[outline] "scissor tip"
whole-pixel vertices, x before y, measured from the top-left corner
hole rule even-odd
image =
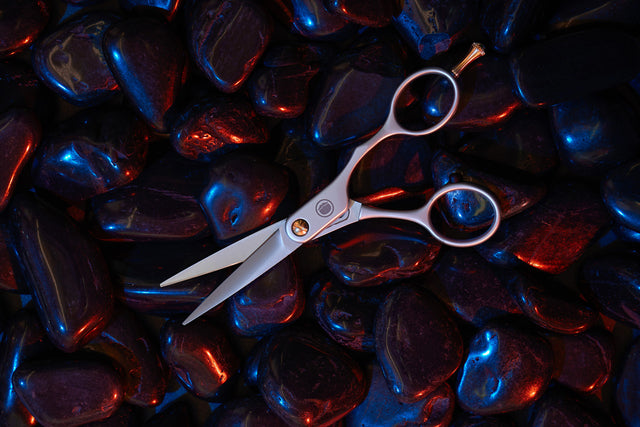
[[[181,278],[177,275],[170,277],[159,284],[160,287],[166,287],[183,281],[185,280]]]
[[[198,318],[199,316],[200,318],[201,313],[196,313],[198,312],[194,311],[182,322],[182,325],[185,326],[187,325]]]

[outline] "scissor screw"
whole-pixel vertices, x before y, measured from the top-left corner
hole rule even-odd
[[[306,235],[309,229],[309,225],[307,221],[303,219],[296,219],[292,224],[292,229],[293,233],[297,236],[302,236]]]

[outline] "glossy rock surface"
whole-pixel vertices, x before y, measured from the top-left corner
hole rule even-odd
[[[96,336],[110,319],[113,307],[113,291],[106,263],[101,252],[94,241],[74,224],[68,217],[44,204],[31,195],[22,194],[10,205],[12,246],[20,262],[22,271],[36,303],[39,316],[52,342],[61,349],[68,352],[73,352]]]
[[[119,19],[115,14],[95,12],[74,19],[64,24],[45,38],[38,41],[33,51],[33,61],[34,69],[49,88],[73,104],[82,105],[95,105],[106,100],[115,94],[118,89],[118,85],[109,68],[102,50],[102,36],[106,29]]]
[[[221,426],[238,427],[285,427],[288,425],[268,407],[263,399],[259,396],[235,400],[227,403],[219,409],[219,413],[214,414],[215,418],[211,423],[207,424],[207,427]]]
[[[39,121],[33,113],[25,109],[19,108],[13,108],[0,115],[0,159],[3,165],[0,175],[0,212],[5,209],[16,186],[20,175],[23,169],[33,156],[41,137],[41,126]]]
[[[279,219],[292,208],[293,196],[290,191],[293,184],[287,169],[254,155],[240,154],[231,154],[212,164],[209,173],[209,180],[200,197],[200,202],[207,217],[213,234],[220,243],[237,238],[270,222]]]
[[[179,154],[190,160],[208,161],[217,156],[246,145],[253,145],[266,143],[268,138],[268,131],[263,121],[259,118],[249,102],[241,97],[220,97],[192,105],[177,121],[171,132],[171,141],[174,148]]]
[[[386,118],[391,100],[395,90],[404,77],[403,55],[402,48],[398,42],[384,33],[380,34],[369,32],[356,41],[356,45],[338,57],[320,85],[319,93],[309,107],[310,121],[310,133],[314,141],[325,148],[333,148],[361,141],[375,133],[382,125]]]
[[[440,151],[433,156],[432,171],[435,189],[439,189],[452,182],[452,177],[458,178],[463,182],[468,182],[476,184],[488,190],[497,198],[503,220],[533,207],[544,195],[547,189],[541,184],[522,184],[511,179],[501,177],[469,164],[459,157]],[[472,230],[490,225],[495,215],[492,205],[481,195],[468,191],[460,190],[447,193],[443,198],[446,202],[443,209],[448,223],[453,226]]]
[[[326,8],[331,12],[342,16],[350,21],[364,26],[373,27],[384,27],[392,22],[392,18],[400,12],[400,1],[376,0],[372,1],[350,0],[329,0],[324,2]]]
[[[503,57],[489,54],[477,60],[462,72],[458,81],[460,92],[460,100],[457,111],[446,126],[459,129],[473,129],[492,126],[500,123],[506,119],[521,106],[511,80],[508,61]],[[432,86],[425,95],[423,102],[423,113],[426,121],[430,123],[436,121],[447,114],[453,99],[453,91],[448,80],[439,79]],[[464,56],[463,52],[456,57],[457,61]]]
[[[422,227],[412,223],[390,220],[375,219],[356,223],[330,234],[322,240],[324,260],[330,271],[345,284],[355,286],[372,286],[381,284],[391,280],[403,279],[424,273],[431,268],[441,248],[440,243],[431,238]]]
[[[344,351],[310,328],[287,328],[272,337],[267,346],[265,356],[261,357],[259,380],[259,389],[269,407],[288,424],[314,426],[327,426],[340,419],[363,401],[366,395],[366,380],[360,366]]]
[[[210,321],[205,319],[200,319],[188,325],[184,326],[175,321],[168,321],[164,326],[161,332],[161,346],[164,359],[186,389],[200,398],[215,401],[238,369],[239,363],[229,341],[222,331]]]
[[[45,139],[35,157],[32,172],[35,185],[51,192],[66,200],[75,201],[85,200],[129,183],[139,175],[145,165],[149,142],[151,138],[150,132],[145,124],[129,111],[122,109],[89,109],[80,113],[60,124],[58,128]]]
[[[19,399],[13,386],[12,375],[19,365],[30,359],[43,355],[50,351],[52,347],[40,322],[34,312],[22,310],[12,316],[4,329],[4,336],[0,348],[0,424],[7,426],[24,426],[33,424],[32,416]]]
[[[589,299],[598,309],[611,318],[630,324],[636,328],[640,328],[640,263],[637,256],[629,254],[607,254],[585,261],[582,270],[582,278],[581,285]]]
[[[308,200],[328,185],[336,174],[336,157],[333,152],[325,150],[315,144],[308,133],[303,119],[283,121],[280,130],[283,134],[279,152],[276,157],[275,161],[292,171],[296,178],[300,202]]]
[[[388,296],[378,311],[375,334],[376,353],[389,388],[399,401],[406,403],[413,403],[432,393],[454,373],[462,360],[463,344],[459,330],[447,311],[435,298],[407,285],[401,285]]]
[[[412,48],[425,60],[429,59],[435,55],[447,50],[462,37],[463,31],[470,23],[475,11],[475,3],[464,0],[456,3],[440,0],[422,1],[418,0],[403,0],[401,13],[394,17],[394,26]]]
[[[637,201],[640,200],[640,190],[635,184],[640,178],[640,161],[632,161],[612,170],[605,179],[602,184],[602,195],[606,206],[609,212],[617,222],[626,227],[640,232],[640,207]]]
[[[292,9],[292,31],[310,39],[324,40],[339,39],[351,33],[354,28],[345,17],[330,12],[324,5],[322,1],[312,0],[291,0],[290,2]]]
[[[529,419],[529,425],[533,427],[580,427],[584,426],[601,427],[614,425],[611,418],[603,415],[587,401],[561,388],[556,388],[547,392],[532,408]]]
[[[550,335],[546,337],[553,347],[556,370],[554,376],[557,382],[577,391],[585,393],[595,393],[608,381],[611,375],[615,353],[614,338],[612,334],[603,329],[593,328],[586,332],[575,335]]]
[[[535,43],[519,51],[514,52],[511,57],[511,69],[519,95],[523,102],[532,107],[550,105],[570,100],[629,81],[640,72],[640,40],[618,29],[604,27],[575,31]]]
[[[199,68],[218,89],[224,92],[235,92],[242,86],[255,66],[270,40],[272,29],[272,22],[259,3],[249,0],[230,1],[207,0],[196,2],[187,23],[188,41],[192,56]]]
[[[107,365],[101,362],[85,360],[87,361],[62,361],[43,363],[36,365],[24,365],[17,369],[13,377],[13,384],[21,400],[39,422],[48,426],[59,426],[70,427],[107,418],[115,412],[122,403],[123,399],[122,387],[115,371]]]
[[[622,371],[617,385],[616,394],[616,404],[624,421],[626,422],[628,426],[635,427],[639,426],[640,414],[640,407],[636,404],[640,398],[640,341],[636,340],[630,348],[626,356]]]
[[[470,342],[468,355],[460,372],[457,390],[458,403],[464,410],[481,415],[491,415],[525,408],[541,396],[550,382],[553,371],[553,355],[550,345],[542,338],[515,327],[495,324],[486,326],[478,331]]]
[[[198,202],[198,195],[206,183],[206,167],[198,163],[184,159],[177,155],[169,153],[148,165],[138,178],[129,184],[105,194],[96,197],[91,200],[89,222],[95,235],[103,240],[130,241],[162,241],[179,240],[206,236],[209,232],[206,217]]]
[[[450,386],[446,382],[433,392],[417,402],[408,404],[399,402],[388,387],[381,369],[377,363],[372,364],[371,382],[366,399],[355,409],[347,415],[346,422],[347,427],[377,427],[400,426],[444,427],[450,423],[455,405],[455,396]]]
[[[143,407],[151,407],[159,405],[163,400],[167,387],[167,377],[157,344],[152,337],[144,328],[139,319],[131,312],[123,308],[119,308],[110,322],[97,338],[91,341],[85,348],[105,354],[114,361],[123,381],[123,389],[126,402]]]
[[[640,118],[640,111],[619,91],[605,91],[572,101],[568,101],[551,107],[551,121],[561,157],[573,173],[588,176],[598,176],[640,154],[640,130],[634,125]]]
[[[325,273],[315,280],[312,288],[310,301],[315,319],[325,332],[336,342],[353,350],[371,352],[375,351],[374,330],[375,317],[379,306],[391,289],[387,286],[364,289],[357,289],[344,286],[339,280],[329,273]]]
[[[599,0],[595,1],[569,0],[558,5],[549,21],[549,26],[555,30],[560,30],[592,24],[599,25],[611,24],[624,26],[630,28],[635,28],[640,22],[640,4],[633,0]]]
[[[159,12],[165,16],[169,21],[174,17],[183,1],[181,0],[120,0],[119,3],[122,8],[129,11],[152,12]]]
[[[368,205],[373,205],[401,200],[411,197],[420,196],[425,193],[432,187],[432,183],[430,167],[432,154],[430,146],[424,137],[415,137],[395,136],[388,139],[368,153],[358,164],[349,181],[349,197]],[[346,162],[348,157],[345,155],[340,159]],[[350,154],[349,150],[344,154]]]
[[[153,129],[161,133],[167,133],[169,129],[170,110],[176,99],[184,81],[187,69],[188,56],[180,40],[165,23],[148,18],[134,18],[114,23],[104,34],[103,45],[105,56],[115,78],[126,97]]]
[[[0,6],[0,57],[8,56],[26,48],[33,42],[44,28],[48,21],[49,15],[48,4],[43,0],[18,0],[14,1],[5,1]]]
[[[232,330],[238,334],[248,336],[256,336],[265,334],[273,329],[295,321],[303,312],[305,305],[305,297],[302,281],[297,272],[297,268],[289,256],[279,263],[236,294],[230,299],[228,308]]]
[[[513,273],[507,278],[508,285],[514,299],[527,317],[532,321],[543,328],[557,333],[572,334],[583,332],[596,322],[599,313],[590,307],[573,292],[561,284],[557,283],[545,276],[535,277]]]
[[[478,137],[465,142],[459,149],[462,154],[476,158],[490,161],[535,175],[540,175],[550,172],[559,162],[547,112],[535,110],[518,110],[505,123],[501,123],[496,129],[489,130]]]
[[[122,284],[122,301],[131,309],[140,313],[167,316],[189,313],[195,309],[199,303],[219,285],[224,277],[224,273],[215,273],[202,276],[168,287],[158,287],[159,283],[183,269],[213,253],[216,249],[209,240],[196,242],[189,240],[182,242],[158,242],[138,244],[126,252],[119,245],[116,249],[119,255],[110,257],[112,271],[114,272],[114,282]],[[180,258],[174,255],[180,253]]]
[[[607,223],[608,217],[600,202],[592,193],[573,183],[566,183],[557,186],[551,190],[548,196],[531,209],[502,223],[498,234],[483,245],[483,249],[494,253],[503,253],[547,273],[558,274],[564,271],[583,254],[588,245],[600,229]]]
[[[500,52],[509,52],[516,45],[523,41],[530,33],[535,26],[537,17],[540,16],[542,2],[538,0],[502,0],[498,1],[486,1],[481,3],[481,15],[480,20],[483,29],[490,38],[493,49]]]
[[[516,314],[522,312],[500,279],[496,268],[491,265],[473,251],[468,249],[448,249],[438,261],[434,268],[434,278],[427,281],[427,287],[439,297],[450,309],[454,311],[463,319],[479,327],[485,324],[488,320],[508,314]]]
[[[280,118],[292,118],[300,116],[305,110],[308,102],[310,81],[319,71],[322,58],[326,53],[322,47],[311,45],[297,45],[292,44],[274,46],[265,53],[262,64],[254,73],[248,85],[249,94],[258,113],[265,116]]]

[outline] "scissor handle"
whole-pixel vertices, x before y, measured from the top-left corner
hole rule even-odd
[[[416,72],[405,79],[395,91],[388,116],[381,129],[367,141],[359,145],[355,148],[343,169],[328,186],[312,198],[287,219],[285,226],[286,233],[291,241],[301,244],[308,242],[343,214],[348,209],[349,199],[347,192],[348,184],[351,175],[360,161],[368,152],[385,139],[393,135],[404,134],[412,136],[421,136],[435,132],[444,126],[454,114],[459,102],[459,90],[455,78],[465,67],[479,57],[485,54],[481,45],[474,43],[471,50],[463,60],[450,73],[440,68],[429,68]],[[406,87],[420,77],[431,74],[444,77],[451,83],[454,93],[454,100],[447,114],[437,123],[425,129],[416,131],[407,129],[400,125],[396,117],[396,107],[400,96]]]
[[[440,68],[434,67],[420,70],[412,74],[404,80],[396,90],[392,100],[389,113],[383,127],[385,133],[391,135],[402,134],[412,136],[422,136],[433,133],[440,129],[447,124],[456,112],[460,97],[458,85],[453,74]],[[396,116],[397,105],[400,97],[404,90],[412,83],[418,79],[428,75],[434,75],[446,78],[451,84],[453,92],[453,101],[446,115],[435,124],[427,128],[416,130],[411,130],[406,128],[399,123]]]
[[[423,209],[424,209],[425,221],[424,226],[436,239],[450,246],[457,247],[469,247],[478,245],[485,242],[494,235],[499,227],[501,220],[501,211],[499,203],[493,194],[483,188],[473,184],[460,182],[462,183],[452,183],[444,186],[434,193]],[[489,201],[494,211],[494,218],[492,223],[488,229],[482,234],[474,238],[458,240],[450,238],[440,233],[434,225],[432,219],[432,214],[433,208],[438,199],[452,191],[466,190],[478,193]]]

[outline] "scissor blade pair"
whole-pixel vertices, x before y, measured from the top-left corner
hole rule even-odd
[[[286,234],[283,224],[229,276],[193,311],[183,323],[184,326],[223,302],[248,285],[264,273],[266,272],[298,248],[300,244],[291,240]]]
[[[230,266],[243,262],[254,252],[279,228],[284,225],[286,220],[281,220],[254,233],[224,248],[192,265],[160,283],[161,288],[223,269]]]

